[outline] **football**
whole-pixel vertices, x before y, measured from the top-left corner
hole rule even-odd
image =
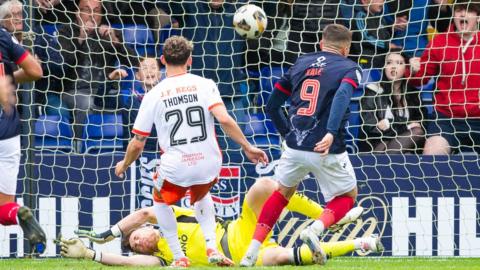
[[[233,24],[236,31],[240,35],[245,38],[252,39],[257,38],[261,36],[265,30],[267,26],[267,17],[264,11],[259,7],[250,3],[239,8],[235,13],[233,19]]]

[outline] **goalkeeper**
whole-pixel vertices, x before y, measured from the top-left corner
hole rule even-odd
[[[122,244],[138,254],[131,256],[124,256],[112,253],[95,251],[88,248],[77,238],[66,240],[60,239],[62,257],[79,258],[94,260],[105,265],[117,265],[140,266],[169,265],[173,261],[173,256],[165,240],[161,236],[158,230],[150,226],[145,226],[146,222],[156,224],[156,218],[152,207],[138,210],[120,221],[109,230],[103,233],[97,234],[93,232],[82,231],[76,232],[80,236],[87,237],[91,240],[101,244],[122,236]],[[229,223],[217,222],[216,230],[218,242],[218,249],[224,252],[224,254],[238,264],[247,247],[254,230],[257,218],[264,202],[276,188],[276,182],[266,178],[260,178],[247,192],[243,205],[241,217]],[[191,260],[192,266],[208,265],[205,243],[200,226],[196,221],[192,210],[173,206],[178,224],[178,233],[183,249]],[[265,241],[260,251],[257,265],[298,265],[315,263],[315,257],[306,245],[294,248],[284,248],[272,241]],[[377,236],[331,243],[322,243],[322,257],[326,254],[330,257],[340,256],[358,249],[366,251],[379,252],[384,250]],[[303,214],[311,218],[317,218],[323,210],[316,202],[296,193],[289,202],[287,209]],[[337,225],[348,223],[358,219],[363,209],[358,207],[351,210]]]

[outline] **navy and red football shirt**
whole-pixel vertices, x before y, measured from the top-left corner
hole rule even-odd
[[[29,54],[8,31],[0,27],[0,76],[11,76],[13,80],[13,74],[15,70],[15,65],[19,65]],[[16,107],[8,114],[0,107],[0,140],[8,139],[20,134],[20,118]]]
[[[306,54],[298,58],[296,62],[276,84],[267,106],[267,110],[275,125],[286,141],[288,147],[300,150],[313,151],[315,144],[323,139],[327,132],[334,134],[334,140],[330,148],[330,153],[343,153],[346,149],[345,137],[346,131],[345,127],[349,114],[349,103],[353,91],[358,85],[361,75],[361,70],[355,62],[338,54],[324,51]],[[277,113],[279,105],[284,103],[290,97],[290,105],[286,119]],[[338,97],[339,102],[333,102]]]

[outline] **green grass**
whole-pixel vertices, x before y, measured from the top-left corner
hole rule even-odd
[[[480,258],[421,258],[417,257],[411,258],[373,258],[344,257],[330,260],[326,265],[320,268],[317,266],[304,266],[298,269],[304,270],[335,269],[333,270],[354,269],[366,269],[370,270],[375,269],[431,269],[435,270],[446,269],[480,269]],[[0,259],[0,270],[67,270],[71,269],[80,270],[96,270],[129,269],[140,269],[139,267],[118,267],[104,266],[94,262],[82,260],[62,259]],[[257,267],[253,269],[275,269],[279,268],[287,270],[293,266],[285,266],[283,267]],[[141,269],[149,270],[157,270],[161,267],[142,267]],[[189,269],[219,269],[212,267],[207,267],[193,268]]]

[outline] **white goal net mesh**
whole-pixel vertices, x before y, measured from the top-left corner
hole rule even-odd
[[[44,77],[35,83],[21,85],[17,92],[22,119],[22,158],[16,200],[33,208],[48,237],[47,250],[43,256],[57,256],[60,250],[53,242],[59,233],[68,238],[78,229],[103,231],[135,209],[152,205],[153,174],[160,157],[155,138],[149,139],[144,153],[122,180],[113,174],[114,165],[122,158],[131,135],[132,125],[145,92],[166,76],[159,60],[165,40],[172,35],[182,35],[193,41],[194,49],[191,72],[212,79],[217,83],[225,105],[238,122],[249,141],[265,150],[272,161],[280,158],[281,139],[264,109],[276,82],[290,68],[299,54],[317,51],[322,28],[331,23],[342,23],[353,31],[351,57],[363,68],[362,78],[351,100],[349,117],[346,126],[347,148],[358,179],[358,204],[366,208],[362,219],[335,234],[326,234],[324,241],[342,240],[378,233],[386,248],[384,255],[480,256],[479,220],[480,172],[477,153],[480,124],[473,118],[444,119],[444,124],[452,129],[442,131],[451,143],[455,142],[454,155],[433,156],[422,154],[428,126],[436,123],[434,92],[441,78],[464,79],[469,88],[460,95],[461,105],[478,99],[476,68],[480,46],[475,39],[465,47],[453,47],[460,58],[446,60],[426,59],[438,67],[436,74],[424,74],[419,79],[432,78],[430,82],[415,86],[406,79],[413,70],[407,65],[410,58],[422,56],[428,43],[432,38],[449,30],[453,8],[451,1],[388,1],[378,5],[371,1],[340,0],[304,1],[248,1],[263,8],[268,18],[268,30],[258,39],[247,41],[235,33],[232,23],[233,14],[246,1],[141,1],[77,0],[49,1],[52,6],[33,0],[20,2],[24,27],[13,35],[35,55],[42,65]],[[243,155],[239,146],[228,139],[219,127],[217,133],[224,164],[219,182],[212,191],[218,215],[226,219],[238,218],[245,193],[259,175],[272,175],[271,167],[258,170]],[[0,257],[22,257],[27,251],[20,227],[0,227]],[[310,222],[300,215],[287,213],[277,225],[275,237],[282,245],[295,246],[300,230]],[[324,206],[323,198],[316,182],[307,177],[298,190]],[[96,249],[121,253],[120,239],[105,245],[95,245]],[[5,25],[19,16],[12,7],[1,22]],[[464,73],[442,74],[441,70],[463,68],[468,67]],[[446,61],[456,62],[451,66],[441,65]],[[467,52],[462,60],[462,49]]]

